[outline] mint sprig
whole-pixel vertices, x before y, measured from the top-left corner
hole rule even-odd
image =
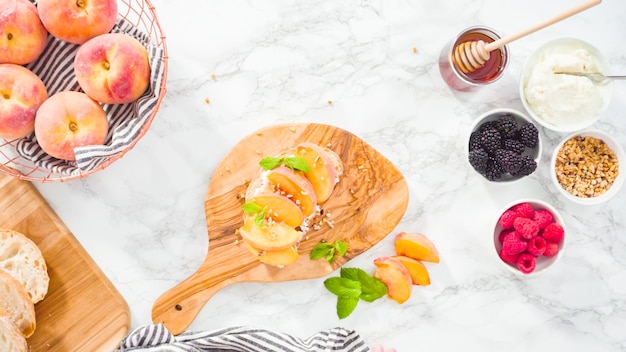
[[[306,173],[310,171],[309,165],[303,158],[295,156],[290,157],[266,157],[262,159],[259,163],[262,168],[266,170],[272,170],[282,165],[285,165],[293,170],[302,171]]]
[[[265,218],[265,209],[259,205],[253,202],[247,202],[242,205],[242,210],[247,214],[256,214],[255,219],[255,224],[260,227],[263,225],[263,222]]]
[[[332,293],[338,296],[336,308],[337,315],[341,319],[348,317],[356,308],[359,300],[363,300],[367,302],[372,302],[382,297],[387,294],[387,287],[383,282],[367,273],[361,269],[357,268],[342,268],[340,271],[340,277],[335,277],[329,278],[324,281],[324,286]]]
[[[336,255],[344,256],[348,248],[346,243],[342,241],[336,241],[332,244],[327,242],[323,242],[318,244],[311,250],[310,255],[310,260],[316,260],[321,258],[325,258],[325,260],[332,264],[335,261]]]

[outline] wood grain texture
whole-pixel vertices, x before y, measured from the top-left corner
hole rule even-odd
[[[198,270],[188,278],[159,297],[153,306],[152,317],[154,323],[162,323],[175,335],[185,331],[212,295],[222,288],[238,282],[275,282],[316,278],[325,276],[373,246],[391,232],[403,217],[408,203],[408,189],[405,179],[392,163],[366,143],[351,133],[333,126],[318,124],[285,124],[263,128],[241,140],[218,165],[209,185],[205,200],[205,207],[209,241],[207,256]],[[263,157],[276,155],[305,141],[311,142],[334,150],[344,162],[344,174],[330,198],[322,207],[335,226],[324,225],[320,230],[311,230],[300,243],[299,250],[300,257],[294,264],[281,268],[259,262],[246,248],[236,230],[243,225],[243,214],[241,208],[248,183],[259,173],[259,162]],[[310,250],[323,240],[327,241],[344,240],[348,245],[348,253],[332,265],[323,260],[309,260]]]
[[[31,352],[48,351],[70,352],[77,351],[114,351],[122,338],[128,333],[130,325],[130,315],[127,304],[112,284],[32,184],[0,173],[0,227],[12,229],[23,233],[35,242],[41,250],[46,261],[50,278],[49,290],[45,298],[35,305],[37,324],[35,332],[27,341]]]

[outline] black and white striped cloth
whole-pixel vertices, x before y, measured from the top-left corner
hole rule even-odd
[[[231,352],[235,351],[244,352],[321,352],[326,351],[349,352],[365,352],[370,350],[359,334],[354,331],[338,327],[318,332],[304,340],[284,333],[249,327],[234,327],[216,330],[199,332],[186,332],[176,336],[172,335],[163,324],[155,324],[137,328],[124,338],[116,352]]]
[[[17,142],[15,151],[22,157],[30,161],[35,165],[53,172],[68,176],[79,174],[96,169],[113,156],[124,151],[137,138],[148,121],[157,104],[164,70],[164,51],[151,41],[150,37],[122,17],[118,17],[117,22],[111,32],[124,33],[133,37],[140,41],[148,51],[151,68],[150,87],[137,101],[127,104],[103,104],[104,109],[108,116],[110,129],[104,145],[90,146],[75,149],[76,161],[59,160],[50,156],[41,150],[33,133]],[[49,96],[61,91],[82,91],[73,72],[73,61],[79,45],[66,42],[49,35],[46,48],[39,58],[26,66],[41,78],[47,88]]]

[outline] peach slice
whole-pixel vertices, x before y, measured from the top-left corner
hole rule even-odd
[[[280,166],[270,171],[267,175],[268,179],[281,194],[293,200],[301,209],[305,217],[307,217],[313,213],[317,205],[317,199],[315,191],[311,183],[306,177],[303,172],[293,170],[284,166]]]
[[[382,281],[387,286],[388,292],[388,297],[401,304],[408,300],[411,294],[412,286],[412,281],[408,269],[397,259],[390,257],[379,257],[374,260],[374,263],[377,268],[374,277]]]
[[[295,150],[295,155],[304,159],[310,167],[310,171],[306,175],[313,187],[316,193],[318,203],[324,203],[330,196],[337,182],[337,179],[343,171],[341,161],[335,153],[312,143],[305,142],[298,145]]]
[[[410,275],[412,283],[415,285],[427,286],[431,284],[429,273],[425,265],[421,262],[412,258],[400,255],[391,257],[398,260],[407,268]]]
[[[272,219],[276,222],[280,222],[292,227],[296,227],[301,225],[304,219],[304,214],[298,205],[287,197],[274,193],[268,193],[254,196],[250,201],[258,205],[266,211],[265,216]]]
[[[243,241],[250,252],[258,258],[262,262],[270,265],[279,266],[286,266],[294,263],[298,259],[299,255],[296,248],[293,246],[284,249],[276,250],[263,250],[255,247],[251,244],[245,240]]]
[[[402,233],[397,234],[395,240],[395,246],[396,254],[406,256],[417,260],[436,263],[439,263],[440,259],[438,252],[432,241],[422,234],[401,232]]]
[[[300,239],[301,233],[285,223],[280,222],[266,223],[259,227],[255,222],[255,216],[247,216],[242,227],[239,228],[239,232],[243,239],[258,249],[268,251],[285,249],[294,246]]]

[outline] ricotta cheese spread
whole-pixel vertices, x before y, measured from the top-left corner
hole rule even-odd
[[[588,49],[571,46],[562,46],[549,49],[539,54],[530,69],[524,91],[525,97],[529,106],[538,117],[550,124],[561,127],[584,124],[595,119],[605,105],[611,93],[607,91],[608,87],[594,84],[591,80],[585,77],[561,74],[555,72],[602,72],[597,60]]]

